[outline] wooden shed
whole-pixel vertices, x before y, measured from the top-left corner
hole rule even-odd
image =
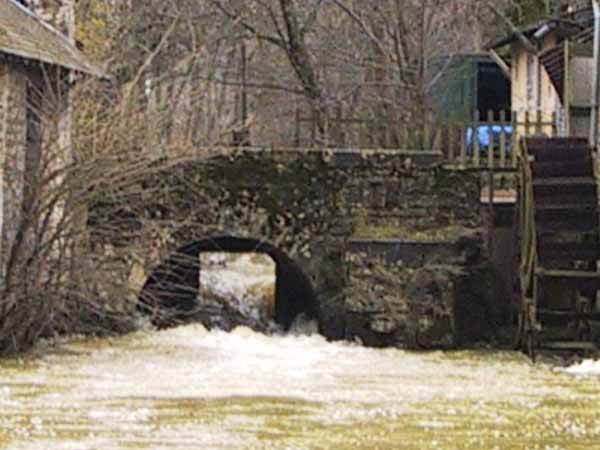
[[[451,121],[468,122],[475,119],[474,114],[477,110],[481,117],[487,117],[489,111],[493,111],[498,120],[501,111],[511,111],[511,87],[510,80],[494,60],[488,54],[455,54],[434,59],[429,62],[428,69],[430,81],[432,85],[430,96],[432,107],[437,115]]]

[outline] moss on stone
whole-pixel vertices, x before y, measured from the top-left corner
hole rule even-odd
[[[388,268],[373,262],[374,267],[356,269],[356,264],[347,262],[347,242],[354,237],[377,239],[401,239],[415,241],[454,241],[480,224],[478,181],[473,175],[444,171],[428,165],[407,167],[403,154],[369,152],[365,154],[332,154],[330,150],[324,152],[280,151],[271,149],[266,151],[236,151],[205,161],[193,161],[174,167],[168,165],[142,182],[141,195],[132,197],[120,191],[102,194],[105,205],[93,216],[112,220],[96,223],[116,231],[115,240],[126,223],[113,223],[124,203],[143,228],[135,245],[141,248],[151,248],[158,241],[161,259],[184,245],[213,236],[228,235],[264,240],[276,246],[297,263],[312,281],[315,291],[319,293],[321,330],[334,339],[353,333],[347,318],[366,324],[357,328],[357,336],[367,343],[376,343],[385,334],[385,345],[398,345],[414,341],[417,321],[410,317],[414,299],[401,293],[407,283],[420,284],[413,280],[414,268],[398,267]],[[430,318],[425,321],[438,337],[449,327],[447,313]],[[146,230],[160,229],[167,238],[149,242],[144,236],[157,235]],[[160,261],[145,261],[145,268]],[[443,317],[438,331],[436,317]]]
[[[460,225],[453,225],[443,226],[436,228],[421,230],[402,226],[386,225],[363,225],[357,227],[353,234],[353,238],[374,239],[394,239],[429,242],[438,241],[452,241],[465,234],[468,229]]]

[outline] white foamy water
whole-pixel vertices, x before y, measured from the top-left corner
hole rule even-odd
[[[201,270],[199,275],[200,297],[212,298],[227,303],[246,317],[267,321],[273,318],[275,303],[276,264],[268,255],[254,253],[234,254],[213,252],[200,254],[200,262]]]
[[[531,365],[521,354],[501,352],[412,353],[393,349],[375,350],[344,343],[328,343],[320,336],[264,336],[243,328],[227,333],[192,325],[167,331],[138,333],[118,339],[74,342],[60,346],[37,360],[0,362],[0,449],[335,449],[589,449],[600,448],[600,378],[580,378],[557,372],[548,367]]]
[[[600,360],[585,360],[580,363],[576,364],[564,369],[565,372],[573,375],[588,376],[600,376]]]

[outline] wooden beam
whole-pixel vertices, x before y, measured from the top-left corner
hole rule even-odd
[[[502,59],[494,49],[489,49],[489,53],[492,58],[500,68],[506,77],[510,80],[511,78],[511,69],[509,65]]]
[[[501,19],[528,52],[536,54],[538,53],[538,49],[522,32],[513,22],[507,15],[496,6],[495,1],[488,0],[486,4],[491,11],[500,19]]]

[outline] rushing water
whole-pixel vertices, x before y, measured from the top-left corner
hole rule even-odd
[[[200,255],[199,294],[200,298],[212,298],[228,304],[244,316],[257,321],[268,321],[274,317],[275,299],[276,269],[275,262],[267,255],[254,253],[234,254],[211,252]]]
[[[117,339],[70,341],[51,349],[40,349],[40,357],[25,360],[0,362],[0,448],[5,449],[324,449],[546,449],[600,449],[600,376],[581,377],[544,366],[533,366],[520,354],[500,352],[413,353],[396,350],[375,350],[344,343],[328,343],[319,336],[264,336],[242,328],[228,334],[193,326],[158,332],[141,332]],[[599,366],[590,363],[570,369],[574,374],[593,372]]]

